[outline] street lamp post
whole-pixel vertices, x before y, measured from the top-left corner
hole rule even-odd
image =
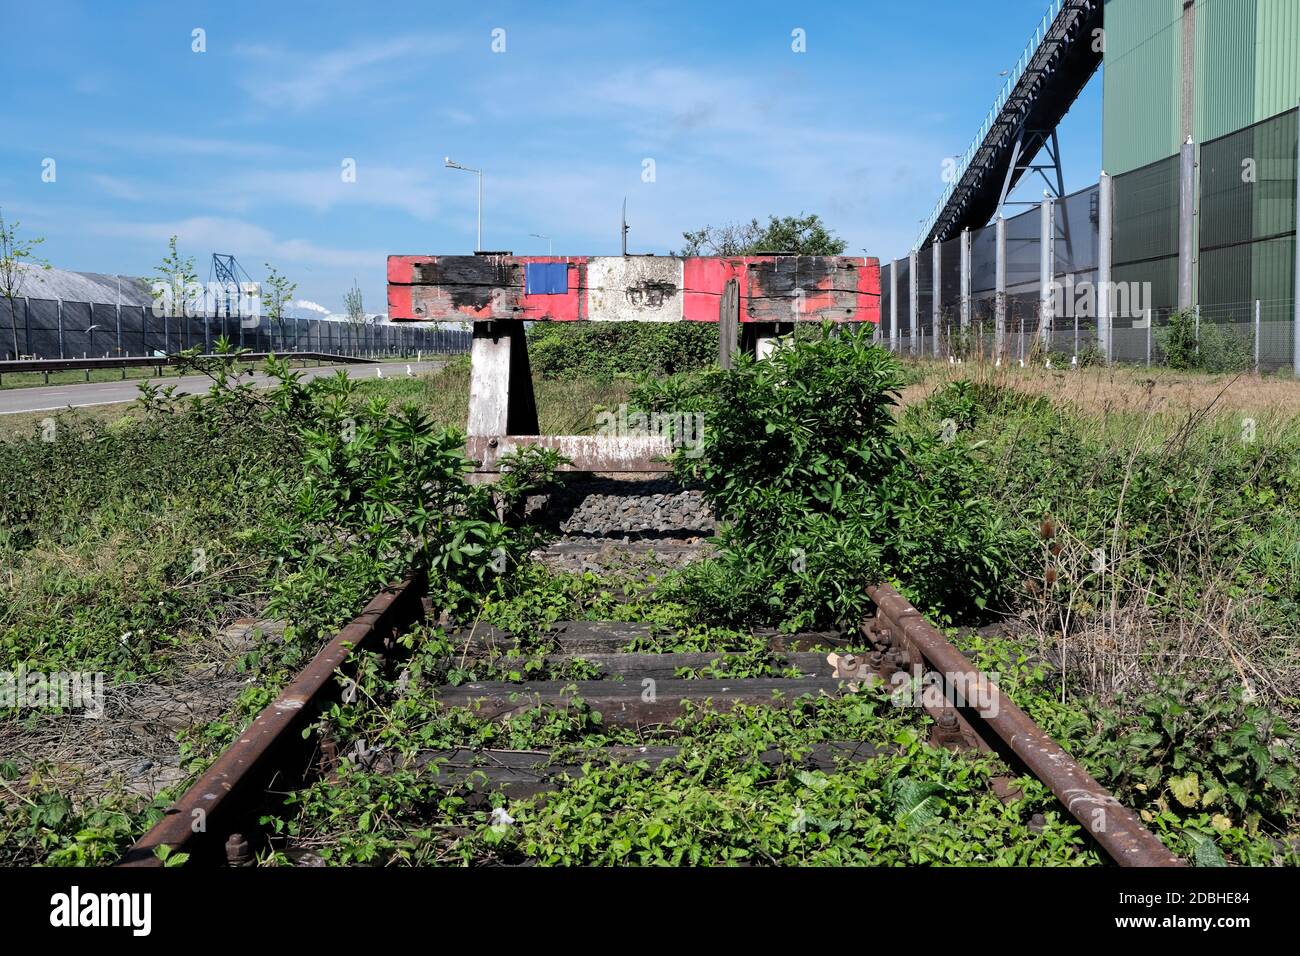
[[[553,256],[552,238],[546,235],[536,233],[532,233],[528,235],[532,237],[544,239],[548,241],[548,256]]]
[[[483,174],[482,170],[468,167],[452,161],[449,157],[445,157],[445,167],[453,169],[457,169],[474,173],[478,176],[478,195],[476,252],[480,251],[482,246],[481,218],[482,210],[483,182]]]

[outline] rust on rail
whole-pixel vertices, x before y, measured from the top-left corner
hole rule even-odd
[[[948,683],[987,687],[987,695],[980,710],[967,709],[964,718],[989,729],[1039,780],[1046,784],[1074,818],[1119,866],[1183,866],[1182,861],[1145,827],[1135,813],[1124,806],[992,683],[898,591],[886,585],[869,586],[868,595],[879,610],[875,630],[905,653],[916,653]]]
[[[352,622],[345,626],[166,812],[165,816],[127,852],[120,866],[161,866],[156,850],[165,845],[173,851],[208,857],[224,852],[228,837],[239,836],[236,825],[248,808],[263,798],[268,785],[283,768],[286,748],[303,744],[301,730],[314,718],[320,705],[339,689],[334,676],[355,649],[373,649],[404,631],[422,615],[426,583],[420,574],[378,593]]]

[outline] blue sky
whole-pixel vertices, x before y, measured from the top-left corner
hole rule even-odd
[[[7,2],[1,39],[8,90],[0,110],[0,207],[28,233],[45,236],[45,258],[62,269],[142,275],[151,273],[174,232],[206,281],[211,252],[233,252],[258,280],[268,261],[299,283],[298,295],[336,311],[355,276],[371,311],[384,309],[384,261],[389,253],[468,253],[475,245],[475,176],[442,168],[444,156],[485,170],[484,248],[545,254],[547,244],[529,233],[552,235],[556,255],[617,253],[619,206],[627,196],[630,251],[665,253],[679,245],[683,230],[774,213],[818,212],[858,252],[886,259],[904,254],[940,192],[943,158],[963,152],[1046,6],[1045,0],[870,0],[853,4],[553,3],[544,4],[396,3],[27,3]],[[1100,79],[1096,76],[1061,128],[1068,190],[1095,182],[1100,164]],[[206,53],[192,52],[195,28],[205,30]],[[806,53],[792,51],[794,29],[804,30]],[[55,160],[55,181],[42,182],[44,160]],[[342,181],[347,159],[355,160],[355,182]],[[493,52],[494,30],[504,30],[504,52]]]

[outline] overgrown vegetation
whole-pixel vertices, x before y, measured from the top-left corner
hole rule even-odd
[[[983,614],[1002,593],[1024,539],[1009,533],[991,503],[971,494],[980,477],[968,449],[945,433],[900,429],[892,414],[903,379],[895,358],[870,342],[870,330],[826,327],[792,347],[780,348],[765,362],[742,358],[734,372],[714,371],[695,378],[646,383],[635,397],[650,408],[701,411],[707,424],[702,456],[676,456],[678,476],[703,488],[723,524],[720,558],[693,566],[685,584],[693,596],[722,622],[763,621],[797,629],[856,622],[869,610],[863,583],[883,579],[897,581],[916,604],[942,620],[968,619]]]
[[[530,361],[535,372],[545,378],[574,380],[586,378],[608,383],[615,377],[641,374],[662,375],[703,368],[716,361],[718,352],[718,332],[716,324],[687,322],[642,323],[586,322],[576,323],[551,322],[535,324],[529,332]]]
[[[1229,326],[1212,322],[1200,323],[1194,310],[1186,309],[1172,313],[1166,325],[1153,331],[1157,344],[1169,368],[1179,370],[1201,370],[1209,372],[1235,372],[1249,369],[1254,361],[1253,350],[1249,338],[1238,333]]]
[[[503,524],[497,515],[546,482],[559,460],[555,454],[529,449],[505,461],[510,473],[495,488],[467,483],[462,433],[435,425],[414,406],[392,409],[382,397],[360,402],[356,384],[343,375],[305,381],[280,360],[266,362],[278,385],[260,392],[237,377],[235,350],[222,340],[215,360],[190,357],[215,383],[206,397],[182,399],[169,387],[142,385],[142,419],[117,429],[54,418],[33,437],[0,445],[0,476],[15,492],[0,504],[0,551],[9,570],[0,615],[0,657],[34,671],[105,671],[110,682],[148,674],[164,680],[179,663],[192,659],[192,643],[241,611],[259,610],[289,622],[282,639],[265,643],[244,661],[255,683],[239,701],[237,718],[207,736],[191,755],[200,757],[232,736],[290,674],[379,587],[415,570],[426,572],[439,605],[453,607],[493,590],[504,592],[538,539],[534,530]],[[0,830],[13,862],[63,858],[61,851],[79,845],[85,862],[99,862],[131,832],[118,813],[91,827],[99,811],[44,783],[37,754],[19,790],[11,783]],[[12,709],[0,718],[14,734],[31,715]],[[6,781],[19,775],[15,761],[4,765]]]
[[[320,722],[343,756],[339,774],[316,782],[268,820],[282,847],[262,862],[288,865],[306,851],[341,864],[1097,864],[1100,858],[1059,804],[1034,780],[1018,780],[1019,799],[997,800],[991,784],[1008,772],[995,758],[937,750],[924,743],[930,719],[869,689],[837,699],[806,697],[787,709],[684,714],[669,727],[636,732],[611,726],[577,698],[562,710],[524,709],[499,722],[436,706],[433,687],[483,680],[586,680],[596,671],[583,660],[554,661],[549,625],[572,618],[650,623],[638,650],[718,652],[720,659],[679,678],[779,676],[784,670],[752,625],[853,625],[867,610],[864,583],[889,578],[955,635],[974,662],[1184,858],[1200,865],[1297,864],[1300,807],[1296,794],[1300,593],[1300,424],[1195,411],[1183,416],[1102,409],[1095,418],[976,369],[900,409],[899,392],[922,377],[851,329],[819,328],[736,370],[650,375],[630,396],[640,408],[704,415],[703,456],[676,459],[678,476],[704,489],[723,523],[717,557],[653,578],[551,573],[528,557],[541,538],[527,525],[497,519],[549,480],[557,459],[535,451],[522,454],[494,492],[465,482],[459,435],[441,426],[464,413],[455,367],[436,380],[300,381],[281,365],[279,387],[260,394],[235,383],[224,360],[206,365],[218,389],[200,402],[149,389],[139,423],[116,427],[59,422],[55,432],[0,446],[0,476],[21,492],[0,504],[0,555],[17,569],[0,609],[2,653],[51,667],[99,662],[116,676],[166,672],[181,647],[252,596],[291,626],[246,657],[250,686],[227,717],[185,736],[185,756],[196,770],[379,585],[415,567],[429,571],[434,609],[462,626],[494,625],[516,638],[512,646],[475,654],[432,621],[402,638],[409,657],[392,670],[364,656],[355,693]],[[86,802],[47,784],[30,768],[0,759],[0,841],[10,862],[106,863],[160,813],[165,800]],[[545,751],[553,765],[576,769],[562,791],[509,802],[474,776],[452,785],[421,757],[458,748]],[[879,752],[812,766],[812,748],[834,739],[872,743]],[[576,419],[627,392],[565,382]],[[610,758],[604,747],[680,747],[661,765]],[[207,547],[207,576],[192,572],[193,547]]]

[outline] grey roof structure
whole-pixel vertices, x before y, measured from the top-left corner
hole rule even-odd
[[[25,266],[26,277],[21,288],[22,295],[30,299],[42,299],[139,306],[150,306],[153,300],[148,283],[139,277],[65,271],[57,268],[44,269]]]

